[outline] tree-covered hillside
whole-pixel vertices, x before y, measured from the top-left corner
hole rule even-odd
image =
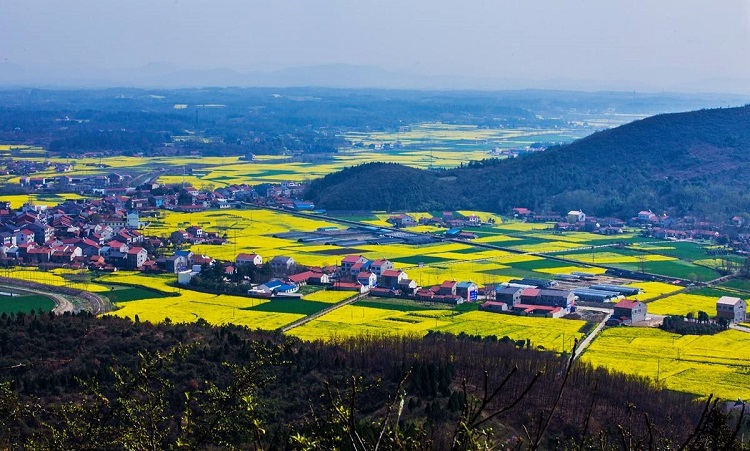
[[[553,353],[531,349],[529,340],[432,334],[425,337],[362,337],[323,343],[308,343],[276,333],[231,326],[213,327],[201,320],[193,324],[152,324],[111,317],[95,318],[87,314],[61,316],[36,313],[0,316],[0,448],[5,449],[421,449],[674,449],[687,442],[687,450],[737,445],[729,429],[737,422],[716,411],[700,420],[704,404],[685,394],[662,391],[649,380],[606,372]],[[620,447],[622,434],[643,446]]]
[[[549,148],[544,152],[510,160],[490,159],[471,163],[453,170],[434,172],[409,170],[388,165],[371,164],[330,175],[313,183],[308,195],[321,206],[330,209],[348,209],[354,206],[341,189],[378,182],[379,190],[370,192],[369,209],[415,210],[459,207],[505,212],[518,205],[538,210],[566,211],[578,207],[593,215],[626,217],[646,208],[675,215],[692,214],[719,217],[750,210],[750,192],[743,181],[750,168],[750,106],[659,115],[597,133],[568,145]],[[350,190],[352,197],[358,190]]]

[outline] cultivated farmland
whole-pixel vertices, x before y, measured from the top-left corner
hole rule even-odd
[[[710,394],[726,399],[747,398],[750,394],[750,334],[729,330],[710,336],[683,336],[666,332],[658,329],[622,327],[607,329],[595,340],[582,356],[581,360],[616,371],[648,377],[667,388],[706,396]]]

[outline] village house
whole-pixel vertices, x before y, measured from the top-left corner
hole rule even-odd
[[[585,222],[586,218],[586,215],[580,210],[570,210],[566,216],[567,222],[572,224],[580,222]]]
[[[292,273],[296,265],[295,261],[291,257],[285,256],[276,256],[271,259],[270,264],[274,274],[278,274],[282,275]]]
[[[183,255],[176,254],[166,258],[165,263],[165,267],[166,271],[173,273],[177,273],[185,269],[188,264],[188,259]]]
[[[746,315],[747,305],[746,301],[740,298],[727,296],[723,296],[716,302],[717,318],[723,318],[727,320],[731,323],[738,323],[746,321]]]
[[[389,217],[386,221],[395,227],[400,228],[416,226],[417,222],[412,215],[405,214],[398,215]]]
[[[506,312],[509,310],[509,306],[506,302],[492,301],[487,301],[480,305],[479,309],[481,310],[493,312]]]
[[[361,256],[349,255],[342,259],[341,264],[341,273],[351,275],[353,266],[358,264],[360,266],[357,268],[361,268],[361,265],[368,261],[365,257]]]
[[[379,280],[379,286],[386,288],[394,288],[398,287],[401,282],[408,279],[408,275],[404,271],[391,269],[383,271]]]
[[[645,321],[647,312],[647,305],[636,300],[629,300],[625,299],[618,302],[614,307],[614,311],[612,317],[626,323],[635,323]]]
[[[366,272],[360,272],[356,278],[357,282],[367,287],[368,288],[372,288],[376,286],[377,282],[377,276],[373,273],[368,271]]]
[[[445,281],[437,288],[436,293],[438,295],[449,295],[456,296],[457,283],[456,281]]]
[[[474,283],[470,281],[466,282],[464,281],[456,284],[456,295],[461,296],[465,301],[470,302],[477,300],[478,292],[478,286]]]
[[[507,304],[511,306],[516,304],[521,303],[521,294],[523,289],[519,287],[504,287],[496,291],[496,301]]]
[[[241,253],[236,256],[235,261],[235,265],[239,266],[242,265],[253,265],[258,266],[262,265],[262,258],[260,254],[254,253]]]
[[[372,262],[369,269],[378,277],[380,277],[384,271],[394,269],[393,263],[385,259],[380,259]]]

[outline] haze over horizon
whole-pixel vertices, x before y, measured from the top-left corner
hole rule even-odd
[[[721,2],[653,0],[644,4],[606,0],[471,1],[458,3],[444,0],[401,2],[392,0],[324,1],[285,0],[274,2],[220,0],[213,2],[79,0],[75,2],[0,0],[0,28],[5,32],[0,49],[0,85],[129,86],[311,86],[449,89],[514,89],[525,88],[750,93],[750,3],[740,0]]]

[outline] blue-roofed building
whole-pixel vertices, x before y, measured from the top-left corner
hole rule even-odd
[[[257,287],[256,287],[255,291],[270,293],[275,295],[281,293],[294,293],[298,291],[299,287],[295,285],[285,283],[278,279],[273,279]]]
[[[460,296],[466,301],[471,302],[477,300],[478,292],[478,286],[474,283],[470,281],[463,281],[456,284],[456,295]]]
[[[301,211],[312,211],[316,208],[315,207],[314,203],[309,201],[294,201],[293,204],[294,210]]]
[[[445,232],[445,236],[447,237],[454,238],[458,237],[462,232],[463,231],[459,228],[452,228]]]

